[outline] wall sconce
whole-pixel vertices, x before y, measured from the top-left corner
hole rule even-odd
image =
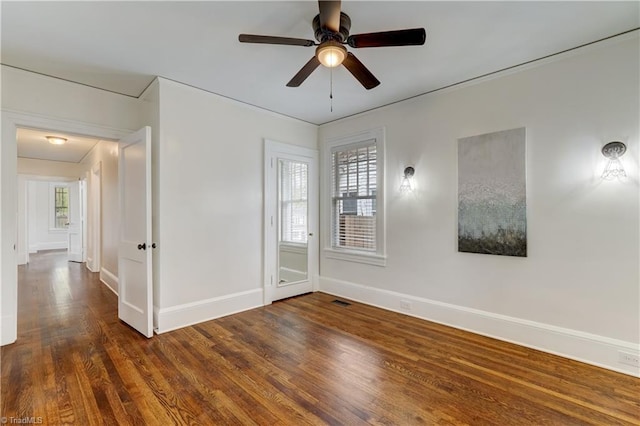
[[[46,136],[46,138],[49,142],[50,144],[57,145],[62,145],[66,143],[67,139],[65,138],[53,136]]]
[[[411,166],[407,166],[404,170],[404,177],[401,184],[400,188],[400,192],[403,193],[407,193],[412,192],[413,188],[412,187],[412,178],[415,172],[415,169]]]
[[[624,178],[627,176],[623,166],[619,158],[626,152],[626,146],[624,143],[617,141],[606,143],[602,149],[602,153],[608,160],[607,164],[602,174],[602,178],[608,180]]]

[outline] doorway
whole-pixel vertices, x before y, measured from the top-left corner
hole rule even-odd
[[[17,246],[19,242],[17,238],[19,221],[18,212],[19,203],[17,187],[18,183],[18,169],[17,164],[18,152],[17,135],[18,129],[55,129],[63,134],[76,135],[89,135],[88,137],[101,140],[117,140],[130,132],[107,128],[90,124],[68,120],[59,119],[12,111],[8,112],[3,111],[2,118],[2,144],[0,153],[2,180],[2,192],[0,203],[2,207],[0,216],[2,237],[2,245],[0,249],[0,273],[2,312],[0,336],[0,346],[15,342],[17,337]],[[50,176],[61,176],[57,173],[49,173]],[[77,173],[72,175],[77,179],[81,174]],[[28,172],[25,174],[37,174]]]
[[[307,148],[266,140],[265,145],[265,248],[264,304],[269,304],[274,301],[314,291],[317,287],[318,265],[318,152]]]
[[[18,179],[18,239],[16,248],[17,254],[17,265],[29,264],[31,255],[44,250],[66,250],[69,261],[84,262],[85,245],[83,235],[84,214],[86,194],[83,180],[79,180],[66,177],[53,177],[19,174]]]

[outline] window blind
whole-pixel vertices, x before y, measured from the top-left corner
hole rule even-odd
[[[376,204],[377,182],[377,156],[375,139],[356,146],[340,147],[332,152],[332,160],[333,192],[332,196],[333,236],[333,246],[338,247],[372,251],[376,251]]]
[[[279,159],[280,179],[280,241],[305,244],[307,239],[308,177],[308,165],[305,163],[292,161],[284,159]]]

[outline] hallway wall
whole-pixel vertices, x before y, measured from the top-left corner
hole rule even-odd
[[[83,167],[79,164],[74,163],[26,158],[17,158],[17,170],[18,174],[45,177],[58,177],[76,179],[82,175],[83,171]]]
[[[114,291],[118,292],[118,248],[119,220],[118,205],[119,201],[118,188],[118,159],[117,142],[100,140],[80,163],[85,172],[89,172],[94,165],[101,162],[101,208],[100,215],[101,221],[100,228],[101,240],[100,279]]]

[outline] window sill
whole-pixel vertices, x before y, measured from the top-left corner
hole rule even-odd
[[[386,266],[386,256],[383,256],[376,253],[369,253],[360,251],[344,249],[326,248],[324,250],[325,257],[332,259],[361,263],[384,267]]]

